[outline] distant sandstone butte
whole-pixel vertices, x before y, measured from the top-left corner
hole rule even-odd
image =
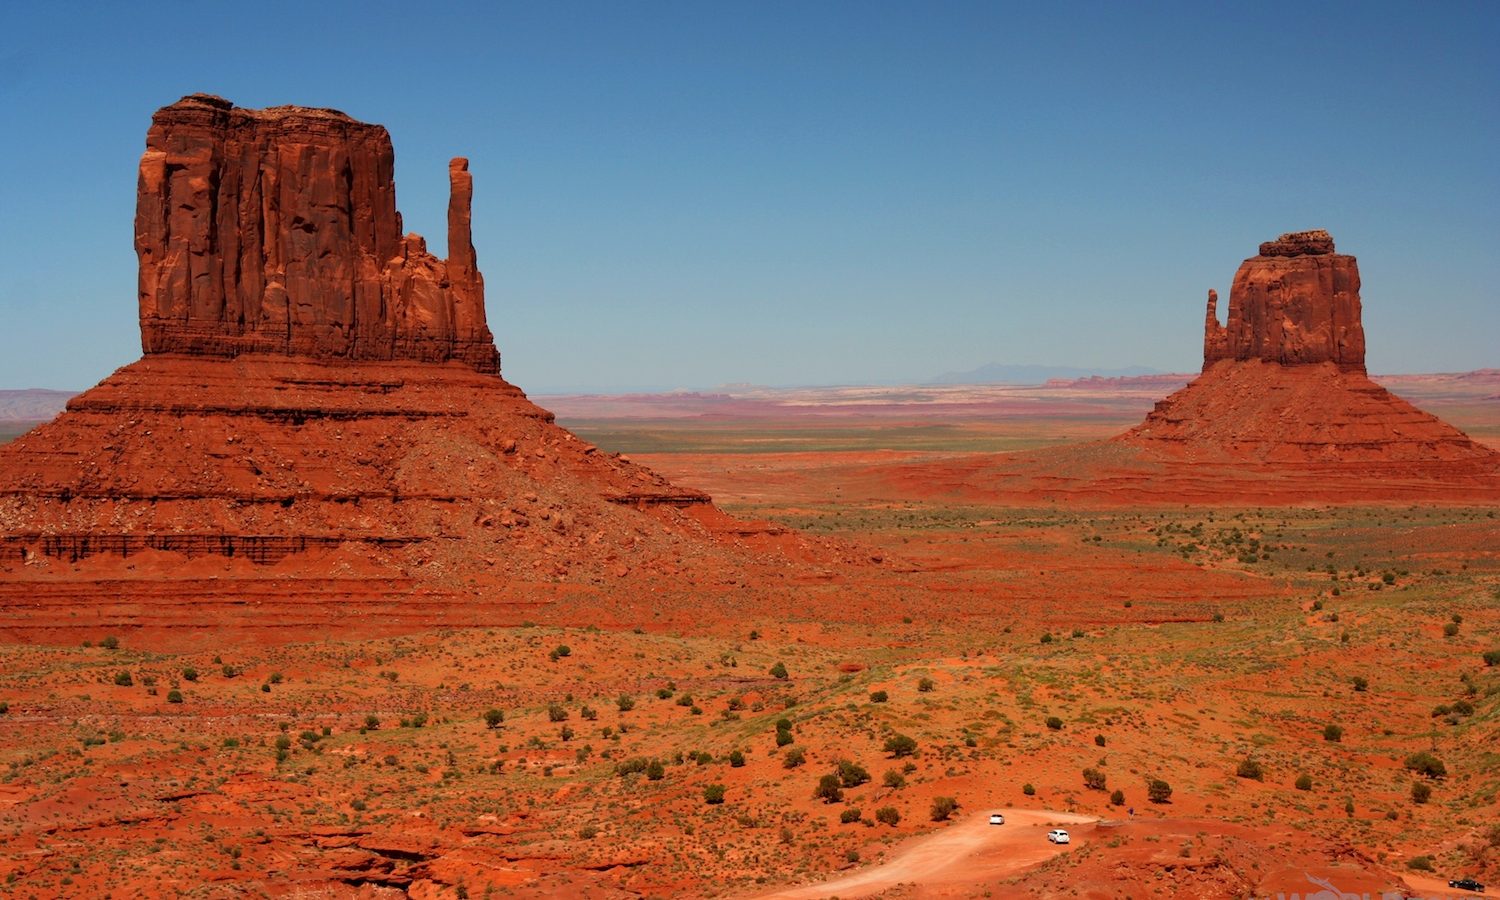
[[[1159,403],[1142,424],[1119,439],[1158,452],[1206,462],[1214,459],[1290,463],[1397,463],[1408,467],[1402,473],[1425,477],[1437,472],[1446,480],[1468,478],[1463,468],[1421,468],[1428,463],[1482,459],[1491,478],[1496,454],[1444,422],[1399,398],[1367,378],[1358,268],[1355,257],[1334,252],[1333,238],[1323,229],[1285,234],[1260,246],[1260,253],[1240,264],[1231,289],[1227,325],[1217,320],[1217,292],[1209,291],[1205,325],[1204,364],[1201,376]]]
[[[1325,229],[1283,234],[1277,240],[1261,243],[1259,255],[1245,260],[1236,272],[1231,290],[1227,325],[1220,326],[1217,319],[1217,293],[1209,291],[1204,347],[1204,369],[1221,360],[1258,360],[1290,366],[1332,362],[1345,371],[1365,372],[1365,342],[1361,321],[1360,280],[1356,258],[1334,252],[1334,241]]]
[[[0,640],[68,640],[120,630],[141,641],[223,640],[225,631],[281,639],[532,621],[661,624],[697,617],[716,597],[806,603],[808,588],[786,589],[808,560],[835,556],[772,525],[731,520],[698,491],[677,487],[649,469],[581,441],[499,375],[499,356],[485,322],[482,283],[470,237],[472,183],[464,159],[450,165],[449,258],[439,261],[415,235],[402,236],[392,180],[392,148],[386,130],[331,111],[290,107],[243,111],[218,98],[195,94],[156,113],[142,161],[136,235],[140,264],[140,320],[145,356],[72,399],[61,416],[0,447]]]
[[[483,281],[477,269],[470,233],[471,177],[466,159],[454,159],[449,168],[448,260],[433,257],[420,235],[402,235],[402,219],[396,207],[393,148],[385,127],[359,122],[335,110],[283,106],[261,110],[241,109],[218,97],[195,93],[155,113],[140,166],[134,242],[139,258],[139,301],[143,352],[231,357],[246,353],[275,353],[323,359],[459,361],[482,373],[499,372],[499,356],[485,321]]]

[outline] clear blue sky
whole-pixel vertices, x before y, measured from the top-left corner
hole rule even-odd
[[[428,13],[415,3],[203,4],[10,4],[0,45],[0,387],[85,387],[139,355],[132,228],[136,166],[151,112],[189,92],[213,91],[243,106],[328,105],[389,127],[396,147],[398,200],[408,226],[443,248],[447,158],[469,155],[476,181],[475,238],[505,375],[531,392],[717,385],[904,382],[992,362],[1197,369],[1205,290],[1226,292],[1238,262],[1281,231],[1325,226],[1361,262],[1372,371],[1452,371],[1500,364],[1500,4],[939,3],[489,3]]]

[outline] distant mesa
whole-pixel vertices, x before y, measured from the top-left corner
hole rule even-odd
[[[286,106],[254,111],[196,93],[155,113],[141,161],[136,222],[143,357],[70,401],[63,415],[0,448],[0,638],[68,641],[121,628],[146,639],[227,629],[287,639],[574,616],[601,624],[694,616],[716,591],[752,591],[801,571],[769,546],[818,557],[820,550],[769,525],[734,521],[698,492],[575,438],[498,374],[500,358],[485,320],[484,289],[470,237],[472,178],[463,158],[449,165],[448,259],[435,258],[418,235],[403,233],[395,195],[392,146],[386,130],[329,110]]]
[[[1495,454],[1448,424],[1408,404],[1367,378],[1358,264],[1355,257],[1334,252],[1334,241],[1326,230],[1288,233],[1260,245],[1260,255],[1244,260],[1233,278],[1226,325],[1217,322],[1217,294],[1209,291],[1205,329],[1203,374],[1158,404],[1143,423],[1120,440],[1160,453],[1252,462],[1384,462],[1413,463],[1493,459]]]

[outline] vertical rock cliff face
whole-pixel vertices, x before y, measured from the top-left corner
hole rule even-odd
[[[1204,370],[1221,360],[1258,360],[1285,365],[1304,365],[1332,362],[1345,371],[1365,372],[1365,341],[1361,321],[1360,280],[1356,258],[1335,252],[1332,237],[1324,230],[1286,233],[1274,241],[1261,243],[1259,255],[1243,261],[1232,283],[1227,325],[1220,326],[1217,319],[1217,293],[1210,291],[1204,341]]]
[[[419,235],[404,235],[395,203],[393,150],[387,130],[330,110],[288,106],[259,110],[241,109],[218,97],[192,95],[155,113],[140,166],[135,243],[140,262],[139,298],[143,351],[229,358],[244,353],[274,353],[323,359],[460,361],[485,374],[499,372],[499,356],[485,322],[482,279],[478,273],[469,230],[472,179],[462,158],[450,163],[449,261],[432,256]]]

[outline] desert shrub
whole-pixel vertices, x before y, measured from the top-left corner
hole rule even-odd
[[[290,748],[291,744],[291,738],[287,735],[284,734],[277,737],[274,745],[277,750],[286,750]]]
[[[1125,797],[1122,790],[1117,789],[1110,795],[1110,804],[1113,806],[1123,806],[1125,803]]]
[[[1336,724],[1327,724],[1323,730],[1323,737],[1326,742],[1341,742],[1343,734],[1343,728]]]
[[[128,671],[120,670],[114,677],[114,684],[118,686],[132,686],[134,682],[131,675]]]
[[[1420,855],[1410,859],[1407,863],[1408,868],[1419,871],[1432,872],[1434,869],[1431,857],[1426,855]]]
[[[654,759],[649,762],[646,769],[646,773],[648,780],[655,781],[663,780],[665,773],[665,766],[660,760]]]
[[[483,718],[488,728],[493,729],[497,728],[504,721],[504,716],[502,711],[496,708],[492,708],[483,713]]]
[[[798,747],[794,747],[785,753],[783,760],[783,767],[789,769],[799,767],[806,762],[806,755],[804,750]]]
[[[1500,649],[1485,651],[1482,655],[1483,660],[1487,666],[1500,666]]]
[[[590,840],[597,836],[599,832],[599,827],[592,825],[584,825],[578,832],[580,838],[586,840]]]
[[[883,690],[872,691],[870,695],[870,701],[873,703],[884,703],[888,701],[888,693]]]
[[[366,716],[364,720],[364,728],[368,730],[376,730],[379,728],[380,722],[379,718],[372,714]]]
[[[746,761],[743,752],[738,749],[731,751],[728,758],[731,767],[743,767]]]
[[[883,783],[886,787],[894,789],[900,789],[906,785],[906,779],[901,773],[893,769],[885,771],[883,778]]]
[[[841,824],[851,824],[857,822],[861,819],[861,811],[857,808],[850,807],[842,811],[840,815],[840,820]]]
[[[776,746],[781,747],[793,743],[794,737],[790,731],[782,730],[776,731]]]
[[[884,742],[883,750],[896,758],[907,757],[915,754],[917,747],[917,742],[911,737],[900,734],[894,734]]]
[[[917,687],[918,691],[924,693],[934,691],[936,686],[935,681],[931,678],[925,676],[919,679]]]
[[[1350,680],[1355,691],[1360,692],[1364,692],[1368,690],[1368,679],[1363,676],[1355,676]]]
[[[183,696],[180,690],[176,689],[170,689],[166,698],[169,703],[178,704],[183,703]]]
[[[563,722],[569,718],[568,712],[559,704],[554,702],[549,704],[547,710],[548,720],[553,723]]]
[[[1045,722],[1046,726],[1049,730],[1061,730],[1063,726],[1063,722],[1061,718],[1056,716],[1048,716]]]
[[[119,646],[119,642],[118,638],[112,635],[104,637],[100,642],[100,646],[106,649],[113,650],[117,649]]]
[[[826,803],[833,803],[842,801],[843,797],[839,776],[835,774],[827,774],[820,777],[814,792],[814,798],[822,800]]]
[[[1452,704],[1451,708],[1453,713],[1461,716],[1470,716],[1474,714],[1475,709],[1472,703],[1467,700],[1461,699]]]
[[[1043,634],[1040,639],[1040,643],[1044,644],[1048,644],[1052,643],[1054,639],[1052,634],[1049,632]]]
[[[684,693],[677,697],[676,702],[675,700],[676,705],[683,707],[690,707],[694,706],[694,699],[690,693]]]
[[[596,721],[598,717],[598,712],[588,705],[583,705],[580,709],[580,716],[587,721]]]
[[[616,764],[615,769],[616,774],[622,777],[627,775],[645,772],[649,764],[649,760],[644,757],[634,757],[620,762]]]
[[[870,781],[871,777],[868,771],[860,765],[848,760],[839,760],[837,764],[837,773],[843,787],[856,787]]]
[[[930,817],[933,822],[946,821],[959,806],[958,802],[955,798],[946,796],[937,796],[932,802],[930,809]]]
[[[1148,799],[1154,803],[1165,803],[1169,802],[1173,792],[1172,788],[1166,781],[1159,779],[1151,779],[1148,783]]]
[[[1313,786],[1313,780],[1310,775],[1303,773],[1298,776],[1295,782],[1296,789],[1302,791],[1310,791]]]
[[[0,701],[0,715],[8,714],[9,710],[9,706],[8,701]]]
[[[1446,768],[1442,761],[1432,753],[1425,751],[1420,751],[1407,756],[1404,762],[1405,768],[1421,775],[1431,778],[1442,778],[1446,776]]]
[[[1094,741],[1095,745],[1101,747],[1105,747],[1107,742],[1106,737],[1102,734],[1096,734]]]
[[[674,693],[673,689],[665,687],[661,687],[656,692],[657,699],[670,699]]]
[[[199,677],[199,673],[197,669],[193,667],[185,667],[182,671],[182,676],[184,680],[191,682],[196,682]]]
[[[571,741],[575,734],[574,730],[570,726],[564,725],[559,732],[560,739],[565,742]]]
[[[894,827],[899,823],[901,817],[898,811],[894,807],[888,806],[878,808],[875,814],[875,818],[877,822]]]
[[[783,662],[777,661],[769,670],[769,674],[773,677],[780,680],[785,680],[789,678],[789,672]]]
[[[1025,783],[1022,788],[1023,794],[1027,796],[1034,796],[1036,793],[1036,789],[1034,785],[1030,783]]]
[[[726,789],[725,785],[716,783],[704,785],[703,794],[705,803],[711,805],[723,804],[725,797]]]
[[[1445,637],[1450,638],[1455,637],[1459,633],[1460,627],[1457,623],[1450,622],[1443,625],[1443,633]]]
[[[1102,791],[1106,789],[1107,777],[1105,773],[1097,769],[1091,768],[1085,768],[1082,772],[1082,776],[1086,787],[1089,789]]]
[[[1253,758],[1247,757],[1238,764],[1236,771],[1237,777],[1260,781],[1264,781],[1264,769],[1260,762]]]
[[[628,712],[634,709],[636,700],[629,695],[621,694],[616,701],[619,712]]]
[[[568,645],[560,644],[549,653],[549,657],[554,661],[571,655],[571,649]]]

